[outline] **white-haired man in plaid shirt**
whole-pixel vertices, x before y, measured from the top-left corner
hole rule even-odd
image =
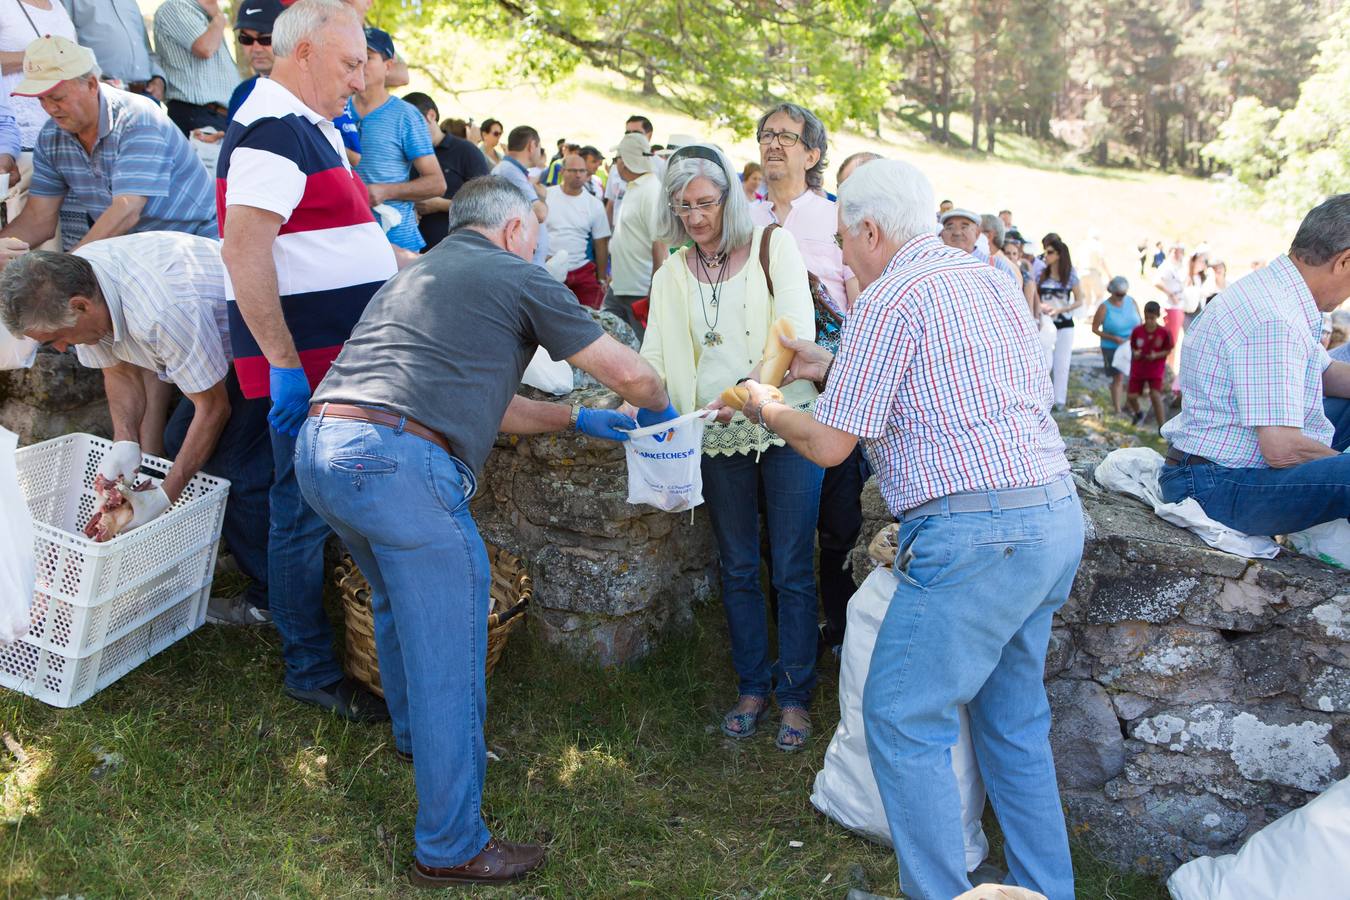
[[[1350,516],[1350,433],[1350,363],[1333,361],[1320,343],[1323,313],[1334,310],[1350,296],[1350,192],[1331,197],[1306,215],[1287,253],[1231,285],[1212,300],[1188,334],[1182,352],[1180,383],[1185,401],[1181,413],[1161,429],[1171,446],[1160,481],[1164,500],[1174,503],[1193,496],[1211,518],[1247,534],[1285,534]]]
[[[863,700],[870,759],[888,817],[906,897],[947,900],[971,888],[964,860],[960,803],[949,754],[958,737],[958,707],[966,704],[980,768],[1004,833],[1010,882],[1060,900],[1074,898],[1072,866],[1048,738],[1050,714],[1042,679],[1052,615],[1067,599],[1081,556],[1085,526],[1058,430],[1050,415],[1051,387],[1041,347],[1019,288],[995,269],[940,241],[932,230],[933,191],[924,175],[907,163],[880,159],[858,169],[840,189],[838,242],[862,289],[844,326],[840,351],[827,374],[813,345],[799,341],[792,376],[828,382],[813,414],[794,410],[752,381],[744,413],[774,430],[803,455],[823,466],[836,465],[862,440],[889,508],[901,522],[897,589],[877,638]]]

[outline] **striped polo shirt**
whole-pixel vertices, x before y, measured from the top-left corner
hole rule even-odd
[[[343,346],[374,292],[397,270],[393,250],[370,211],[366,187],[347,162],[340,135],[334,125],[273,80],[261,78],[229,124],[217,168],[217,213],[224,234],[229,206],[247,206],[271,211],[284,219],[273,249],[281,308],[312,389],[318,384]],[[234,288],[227,278],[231,342],[240,388],[247,399],[269,395],[269,364],[237,310]]]

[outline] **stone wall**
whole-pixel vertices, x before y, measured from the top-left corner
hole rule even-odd
[[[1046,666],[1047,688],[1054,716],[1051,739],[1071,829],[1095,843],[1106,858],[1121,866],[1167,873],[1194,855],[1232,853],[1247,837],[1350,773],[1350,578],[1343,572],[1290,553],[1273,560],[1251,561],[1212,550],[1189,533],[1164,523],[1139,501],[1096,487],[1091,474],[1102,453],[1072,454],[1088,527],[1084,558],[1070,600],[1057,615]],[[855,556],[855,571],[866,574],[865,541],[890,519],[872,484],[865,495],[867,524]]]
[[[111,425],[103,390],[102,374],[98,371],[80,366],[73,351],[61,353],[50,350],[40,350],[32,368],[25,370],[0,371],[0,425],[18,434],[21,446],[76,432],[84,432],[107,436],[111,434]]]

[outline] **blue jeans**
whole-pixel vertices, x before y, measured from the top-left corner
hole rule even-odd
[[[1162,498],[1172,504],[1192,496],[1211,518],[1240,532],[1253,535],[1277,535],[1299,531],[1314,525],[1350,517],[1350,455],[1343,452],[1350,444],[1350,399],[1328,398],[1324,402],[1325,412],[1335,428],[1332,446],[1339,454],[1285,468],[1234,468],[1205,464],[1164,466],[1159,475]]]
[[[480,811],[486,763],[483,729],[486,708],[485,663],[490,574],[487,552],[468,509],[476,481],[467,466],[427,440],[392,428],[348,420],[309,418],[301,431],[296,474],[305,496],[340,536],[370,584],[379,664],[396,747],[414,755],[418,807],[415,826],[416,858],[427,866],[458,866],[477,855],[490,839]]]
[[[268,571],[269,603],[275,627],[281,636],[285,684],[296,691],[314,690],[334,684],[344,676],[334,650],[334,635],[323,604],[324,568],[324,546],[331,528],[306,501],[297,482],[295,464],[297,440],[269,428],[275,476],[270,493],[270,528],[268,534]]]
[[[267,417],[271,405],[268,398],[244,399],[232,368],[224,380],[231,413],[218,439],[214,452],[203,467],[205,473],[230,480],[230,489],[222,527],[222,537],[241,572],[252,580],[245,596],[251,604],[266,609],[268,605],[268,553],[269,491],[273,481],[273,468]],[[179,453],[195,413],[194,405],[184,398],[175,409],[165,427],[164,441],[167,455],[172,459]]]
[[[1041,892],[1052,900],[1073,900],[1074,879],[1049,740],[1050,711],[1042,680],[1052,616],[1068,597],[1081,556],[1084,532],[1080,502],[1075,494],[1045,505],[1010,510],[932,515],[901,523],[899,559],[912,552],[906,572],[897,570],[898,584],[877,638],[862,702],[868,749],[899,862],[902,890],[915,900],[947,900],[972,888],[965,867],[960,801],[951,764],[951,748],[958,740],[958,705],[967,705],[978,765],[1004,835],[1010,883]]]
[[[773,690],[780,705],[808,706],[816,680],[815,663],[818,634],[813,555],[822,470],[789,447],[769,447],[756,463],[753,453],[702,458],[703,489],[719,551],[722,595],[730,632],[733,665],[738,676],[740,695],[767,698]],[[765,600],[760,581],[758,481],[764,482],[769,539],[772,547],[771,580],[778,597],[778,662],[770,665]]]

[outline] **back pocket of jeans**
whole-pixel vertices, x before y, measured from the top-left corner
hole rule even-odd
[[[329,461],[329,467],[336,471],[353,475],[370,475],[391,474],[397,471],[398,465],[396,460],[381,456],[364,454],[335,457]]]

